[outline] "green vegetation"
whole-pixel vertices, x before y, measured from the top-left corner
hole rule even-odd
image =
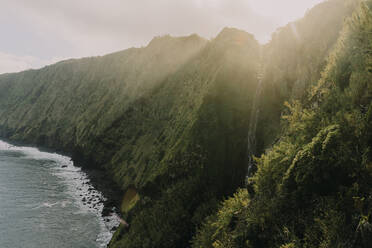
[[[285,111],[284,102],[292,99],[296,99],[302,101],[306,100],[306,96],[309,88],[317,83],[326,64],[326,60],[337,40],[344,23],[344,19],[352,13],[359,1],[355,0],[348,1],[342,0],[332,0],[319,4],[307,12],[304,18],[289,24],[277,30],[272,36],[272,40],[264,48],[264,65],[265,69],[263,81],[263,90],[260,104],[262,111],[261,111],[257,134],[258,145],[257,149],[261,154],[265,148],[269,147],[277,136],[281,134],[280,116]]]
[[[186,247],[200,222],[217,206],[218,199],[231,193],[244,182],[246,137],[251,95],[256,86],[256,72],[259,55],[258,45],[251,35],[232,29],[225,29],[216,39],[209,43],[203,51],[186,65],[182,70],[176,73],[150,95],[134,105],[142,111],[136,111],[136,116],[129,112],[132,117],[123,119],[141,124],[152,112],[155,116],[149,120],[141,127],[143,135],[134,143],[134,147],[129,144],[121,144],[121,151],[115,156],[111,167],[124,184],[134,183],[139,192],[140,199],[131,211],[125,214],[125,218],[130,224],[130,228],[120,227],[109,247]],[[124,122],[113,128],[113,138],[119,135],[137,135]],[[115,159],[128,153],[132,160],[123,160],[122,167],[117,167]],[[136,159],[144,160],[141,164],[133,165]],[[141,148],[141,153],[137,155],[136,150]],[[162,120],[161,125],[154,120]],[[151,127],[151,132],[146,131]]]
[[[194,35],[176,38],[168,36],[154,38],[147,47],[131,49],[101,57],[65,61],[37,70],[0,75],[0,137],[51,148],[71,155],[74,161],[82,166],[102,168],[124,193],[121,207],[122,215],[129,225],[120,225],[108,247],[114,248],[163,247],[225,248],[230,247],[370,247],[372,234],[372,83],[372,1],[359,1],[329,0],[308,11],[305,17],[278,30],[268,45],[260,46],[251,34],[232,28],[225,28],[215,39],[208,41]],[[262,66],[264,70],[259,106],[260,112],[257,133],[257,170],[246,188],[244,183],[247,167],[247,136],[252,105],[258,82],[257,73]]]
[[[346,24],[334,50],[328,58],[328,63],[317,85],[313,87],[303,102],[294,99],[291,104],[287,103],[288,113],[283,118],[285,128],[279,141],[269,150],[257,160],[258,170],[251,180],[252,190],[241,190],[233,197],[224,202],[217,214],[208,217],[193,242],[193,247],[366,247],[370,247],[372,243],[372,173],[371,169],[372,159],[372,124],[371,83],[372,13],[372,1],[363,2]]]
[[[227,27],[213,41],[206,41],[195,35],[178,38],[168,36],[155,38],[146,48],[132,49],[102,57],[67,61],[35,71],[28,71],[16,74],[8,74],[0,76],[0,135],[9,139],[53,148],[71,154],[74,161],[82,165],[104,168],[124,192],[122,205],[123,217],[129,224],[129,228],[120,227],[111,243],[110,247],[179,247],[187,245],[203,219],[215,209],[219,200],[235,191],[244,181],[246,167],[245,163],[246,137],[248,127],[251,101],[257,85],[256,74],[259,58],[259,45],[249,33]]]

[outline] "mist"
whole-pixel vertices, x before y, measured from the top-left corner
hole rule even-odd
[[[322,0],[295,1],[291,0],[280,1],[268,0],[261,1],[245,0],[228,1],[224,0],[205,0],[179,1],[166,0],[152,1],[148,0],[132,1],[127,0],[123,1],[115,0],[103,3],[97,0],[83,0],[78,2],[70,0],[53,2],[45,0],[37,0],[33,1],[19,0],[9,1],[1,0],[0,21],[0,27],[3,33],[0,43],[0,73],[19,71],[31,68],[37,68],[63,59],[101,55],[131,47],[145,46],[154,36],[169,34],[175,36],[181,36],[196,33],[208,39],[215,37],[224,27],[235,27],[254,34],[257,40],[264,43],[270,40],[271,33],[279,27],[304,15],[305,11]]]

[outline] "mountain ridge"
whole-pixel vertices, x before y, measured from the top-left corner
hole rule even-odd
[[[79,166],[103,168],[125,193],[122,208],[123,217],[130,223],[131,228],[120,227],[113,240],[112,247],[123,244],[137,246],[149,241],[154,246],[170,246],[185,244],[191,237],[193,224],[201,221],[220,198],[231,193],[244,182],[244,167],[245,135],[248,122],[249,98],[255,87],[256,62],[259,56],[259,44],[249,35],[245,35],[237,42],[228,42],[216,39],[209,42],[198,37],[178,38],[164,37],[151,42],[147,47],[129,50],[101,57],[64,62],[35,71],[31,71],[0,77],[0,135],[13,141],[19,141],[60,150],[70,155]],[[153,241],[135,238],[145,228]],[[183,194],[194,195],[203,188],[204,194],[192,201]],[[241,37],[244,32],[230,29],[228,35]],[[178,210],[168,209],[169,197],[178,206]],[[178,216],[185,224],[180,226],[172,220]],[[232,171],[224,161],[230,161],[236,168]],[[163,222],[161,227],[153,228],[159,221]],[[159,213],[156,219],[152,218],[154,211]],[[148,219],[145,223],[141,221],[144,216]],[[168,237],[160,235],[162,233],[168,233]]]
[[[314,232],[279,225],[275,216],[292,224],[299,220],[275,212],[276,207],[287,213],[285,206],[294,211],[283,199],[303,209],[295,197],[312,191],[297,181],[301,176],[308,185],[312,170],[306,171],[306,153],[319,155],[322,163],[328,159],[316,153],[319,146],[328,154],[333,144],[343,144],[339,137],[346,134],[339,122],[329,122],[327,126],[309,125],[324,118],[315,114],[307,97],[307,92],[314,91],[314,86],[330,62],[325,62],[338,38],[345,17],[350,16],[359,0],[348,6],[341,0],[330,0],[317,6],[302,19],[280,29],[269,44],[261,46],[251,34],[234,28],[225,28],[213,40],[206,40],[196,35],[175,38],[167,35],[154,38],[146,47],[129,49],[104,56],[65,61],[37,70],[0,75],[0,137],[59,150],[69,154],[79,166],[102,168],[123,192],[121,214],[130,226],[121,225],[115,233],[109,247],[255,247],[293,247],[302,243],[301,231],[313,236],[320,229],[308,219],[313,216],[307,212],[305,217]],[[247,134],[258,82],[257,77],[262,60],[264,65],[263,89],[258,103],[261,109],[256,131],[257,149],[257,170],[246,190],[238,190],[234,197],[223,202],[239,188],[244,188],[247,165]],[[274,227],[286,228],[290,234],[278,233]],[[358,75],[350,68],[350,78],[355,81]],[[310,159],[308,168],[319,169]],[[273,193],[265,194],[266,189],[283,197],[279,199]],[[239,213],[246,214],[251,218],[247,221]],[[325,19],[319,20],[325,13],[329,13]],[[262,196],[263,202],[253,195]],[[359,92],[356,82],[354,92]],[[326,33],[321,30],[333,29]]]

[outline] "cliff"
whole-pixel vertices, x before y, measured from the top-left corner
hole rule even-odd
[[[226,28],[215,38],[209,41],[195,35],[184,37],[163,36],[154,38],[145,48],[134,48],[100,57],[64,61],[41,69],[12,74],[0,75],[0,137],[45,147],[69,154],[79,166],[101,168],[123,192],[121,211],[129,226],[120,225],[108,247],[294,247],[368,247],[371,227],[371,109],[371,1],[357,1],[329,0],[308,11],[305,17],[278,30],[269,43],[263,46],[259,45],[252,35],[234,28]],[[247,188],[244,182],[247,170],[247,136],[252,111],[258,111],[256,168]],[[262,76],[262,93],[258,94],[257,110],[252,108],[261,72]]]
[[[131,49],[101,57],[65,61],[41,69],[0,76],[0,135],[13,141],[20,141],[54,149],[71,155],[75,163],[88,167],[103,168],[123,191],[122,214],[131,227],[120,227],[111,243],[111,247],[180,247],[187,245],[200,222],[216,207],[219,200],[244,184],[246,139],[251,101],[257,84],[256,76],[259,59],[259,45],[249,33],[227,27],[213,40],[207,41],[195,35],[175,38],[168,36],[154,38],[147,47]]]
[[[302,247],[355,247],[366,248],[372,245],[372,183],[371,157],[372,133],[372,83],[371,79],[372,1],[364,1],[347,20],[337,41],[327,58],[327,62],[323,69],[319,80],[305,92],[303,98],[293,98],[285,104],[287,111],[282,114],[283,129],[278,140],[257,161],[257,171],[250,181],[248,189],[241,189],[232,197],[225,201],[216,213],[207,218],[193,241],[193,247],[279,247],[283,248]]]

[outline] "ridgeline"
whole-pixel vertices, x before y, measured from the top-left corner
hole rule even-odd
[[[120,225],[108,247],[114,248],[161,247],[283,247],[369,247],[372,243],[371,211],[372,207],[372,56],[372,1],[357,1],[329,0],[308,11],[305,17],[278,30],[267,45],[261,46],[250,33],[227,27],[214,39],[206,40],[196,35],[181,37],[162,36],[154,38],[145,48],[134,48],[104,56],[64,61],[41,69],[0,75],[0,138],[48,148],[70,155],[76,164],[84,167],[101,169],[122,193],[121,214],[129,225]],[[255,164],[246,189],[248,132],[253,114],[259,106],[255,135]],[[262,84],[258,100],[253,101],[260,80]]]

